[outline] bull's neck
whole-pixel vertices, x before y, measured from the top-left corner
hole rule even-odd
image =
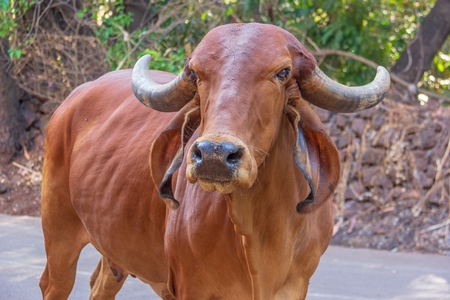
[[[306,222],[305,218],[296,212],[296,204],[308,196],[307,184],[302,174],[295,166],[293,156],[293,149],[295,138],[291,125],[286,121],[282,125],[281,133],[265,161],[259,167],[258,179],[250,189],[237,191],[227,196],[228,212],[236,232],[242,235],[241,243],[245,252],[247,263],[252,279],[254,299],[264,299],[266,291],[261,283],[273,282],[281,284],[284,279],[276,277],[285,276],[289,273],[289,261],[292,256],[293,244],[296,236],[302,235],[296,228],[306,228],[300,225]]]
[[[228,207],[229,216],[234,224],[237,232],[248,237],[263,226],[273,226],[266,222],[273,219],[279,223],[281,215],[287,218],[299,217],[296,211],[296,204],[305,199],[308,195],[309,190],[304,176],[299,169],[295,166],[293,154],[293,149],[295,141],[295,134],[289,121],[285,120],[281,125],[281,130],[266,158],[259,166],[257,179],[251,188],[247,189],[240,189],[226,196]],[[289,221],[284,218],[283,223]]]

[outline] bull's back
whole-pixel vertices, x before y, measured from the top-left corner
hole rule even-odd
[[[145,260],[154,266],[160,264],[165,273],[165,264],[160,257],[155,261],[148,257],[143,260],[141,256],[151,248],[154,252],[163,254],[163,232],[165,212],[165,206],[160,199],[150,177],[148,162],[151,144],[173,115],[156,112],[144,106],[134,97],[131,88],[131,70],[124,70],[110,73],[92,82],[86,83],[75,90],[55,112],[47,128],[43,191],[43,214],[62,214],[71,207],[81,221],[87,232],[90,240],[101,252],[122,267],[144,277],[149,277],[145,273],[148,267],[141,263]],[[161,72],[162,82],[172,76]],[[154,274],[158,278],[166,274]],[[123,257],[132,258],[122,262]],[[59,207],[64,211],[58,211]]]

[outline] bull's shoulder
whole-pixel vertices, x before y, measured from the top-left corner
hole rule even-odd
[[[132,90],[131,78],[132,70],[128,69],[110,72],[93,81],[87,82],[74,89],[72,93],[67,97],[54,113],[50,122],[48,130],[52,130],[52,127],[59,131],[61,126],[80,127],[81,124],[88,121],[104,122],[120,110],[121,118],[142,117],[151,112],[151,110],[141,105],[134,96]],[[164,83],[172,80],[177,75],[161,71],[149,71],[154,80],[159,83]]]
[[[87,82],[74,89],[71,93],[55,112],[53,118],[58,118],[59,115],[77,115],[84,112],[91,111],[98,113],[108,113],[108,108],[113,109],[124,102],[128,102],[138,104],[133,95],[131,82],[132,70],[127,69],[110,72],[102,76],[95,80]],[[149,70],[151,77],[158,83],[165,83],[174,79],[177,75],[162,71]]]
[[[108,73],[95,80],[82,84],[73,91],[54,113],[47,127],[46,148],[50,152],[64,152],[70,156],[76,144],[85,143],[92,141],[112,147],[117,147],[119,140],[140,143],[141,138],[146,141],[152,140],[153,135],[170,119],[172,114],[163,114],[142,105],[135,97],[132,91],[131,80],[131,70],[121,70]],[[162,82],[171,80],[175,75],[159,71],[150,71],[155,80]]]

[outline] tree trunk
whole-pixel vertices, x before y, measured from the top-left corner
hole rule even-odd
[[[419,82],[426,70],[428,70],[433,59],[450,33],[450,0],[437,0],[434,7],[426,17],[418,29],[415,37],[408,45],[406,50],[401,55],[399,59],[390,70],[402,79],[415,85]]]
[[[22,117],[17,97],[17,90],[15,82],[8,71],[8,61],[0,55],[0,165],[3,164],[8,163],[20,149],[24,141],[25,131]],[[6,43],[5,40],[0,39],[0,45],[5,47]]]
[[[128,29],[129,32],[132,33],[137,30],[143,28],[148,22],[152,21],[155,17],[151,12],[149,8],[149,0],[126,0],[124,3],[126,13],[127,12],[132,13],[133,19]]]

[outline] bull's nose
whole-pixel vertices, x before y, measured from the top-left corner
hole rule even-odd
[[[216,143],[208,141],[202,141],[195,144],[192,151],[192,159],[197,170],[197,175],[201,178],[206,178],[219,181],[226,181],[231,180],[233,171],[240,163],[243,153],[243,148],[228,142],[220,143]]]
[[[233,167],[238,164],[242,156],[242,149],[234,144],[225,142],[226,143],[215,143],[207,141],[202,141],[194,145],[193,154],[193,159],[197,164],[213,162],[215,163],[219,162],[228,167]]]

